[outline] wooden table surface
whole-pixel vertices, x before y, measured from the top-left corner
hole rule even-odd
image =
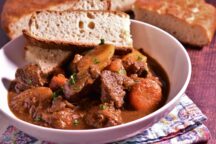
[[[211,144],[216,144],[216,34],[214,38],[214,39],[209,46],[206,46],[201,49],[198,49],[191,46],[185,46],[190,56],[192,64],[192,77],[188,88],[187,89],[186,94],[192,99],[208,118],[208,119],[205,123],[207,127],[208,127],[210,131],[212,136],[208,143]],[[0,47],[1,47],[6,43],[8,42],[8,39],[2,29],[0,29]],[[216,0],[207,0],[207,1],[215,6],[216,6]],[[4,1],[5,0],[0,0],[0,12],[1,12]]]

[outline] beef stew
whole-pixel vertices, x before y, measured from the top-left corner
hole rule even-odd
[[[157,62],[149,56],[135,49],[131,52],[126,54],[115,54],[115,46],[104,44],[86,52],[78,52],[65,64],[58,68],[62,70],[56,72],[54,69],[53,72],[45,75],[37,64],[29,64],[17,70],[14,81],[12,81],[9,91],[9,106],[13,113],[19,118],[30,123],[46,127],[50,127],[60,129],[85,129],[100,128],[118,125],[138,119],[147,115],[153,112],[162,106],[165,102],[169,92],[169,81],[165,72]]]

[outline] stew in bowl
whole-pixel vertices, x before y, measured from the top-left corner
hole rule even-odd
[[[29,64],[17,69],[15,76],[15,80],[12,81],[9,91],[9,106],[13,113],[19,118],[23,120],[40,126],[64,129],[83,129],[100,128],[118,125],[138,119],[155,111],[163,105],[167,97],[169,90],[169,81],[165,72],[161,66],[153,59],[138,50],[134,49],[130,53],[122,54],[115,54],[115,48],[113,45],[105,44],[99,44],[99,46],[91,50],[73,53],[69,60],[65,62],[65,64],[58,67],[48,74],[44,74],[39,66],[35,64]]]

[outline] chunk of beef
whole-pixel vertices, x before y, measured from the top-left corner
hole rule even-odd
[[[62,109],[58,111],[51,113],[42,113],[40,117],[41,117],[42,120],[48,124],[48,126],[55,128],[66,129],[68,129],[72,127],[73,121],[74,120],[79,118],[80,117],[79,114],[75,113],[74,110],[73,110],[69,108],[65,108],[63,109]]]
[[[27,65],[22,68],[17,69],[16,74],[15,73],[16,80],[15,89],[17,93],[19,93],[27,89],[29,89],[35,87],[43,86],[45,84],[46,80],[44,77],[42,72],[39,66],[34,64],[31,64]]]
[[[149,71],[149,69],[147,63],[142,61],[135,61],[125,60],[127,61],[123,61],[123,64],[126,70],[129,75],[134,74],[138,74],[136,75],[141,76],[146,77]]]
[[[81,95],[85,94],[83,93],[84,94],[80,94],[84,88],[88,85],[92,84],[93,83],[93,79],[92,79],[90,74],[87,72],[83,73],[81,73],[77,74],[75,80],[76,78],[75,83],[70,82],[73,80],[69,79],[69,81],[63,86],[64,96],[65,98],[70,101],[74,102],[80,99]]]
[[[140,76],[145,77],[149,72],[147,61],[147,57],[142,54],[142,53],[138,51],[140,50],[132,49],[134,50],[130,53],[124,56],[123,55],[122,62],[123,60],[123,65],[129,75],[134,74],[138,74],[138,76]]]
[[[101,100],[103,102],[109,102],[113,101],[116,107],[118,108],[122,107],[122,106],[124,102],[124,97],[126,93],[124,89],[128,88],[129,87],[134,84],[134,81],[130,78],[124,75],[122,75],[106,70],[102,72],[101,77],[101,83],[102,81],[101,88],[102,89]]]
[[[62,96],[58,96],[58,97],[52,100],[52,105],[48,108],[40,113],[38,113],[36,117],[42,118],[41,119],[41,121],[47,124],[47,126],[55,128],[66,129],[68,129],[72,127],[72,124],[73,120],[78,119],[80,118],[80,114],[75,111],[75,106],[67,101],[68,100],[63,99],[63,97]]]
[[[46,111],[51,112],[55,112],[60,111],[66,108],[69,108],[74,109],[75,107],[75,106],[66,100],[62,98],[64,97],[60,96],[56,97],[58,98],[53,99],[52,104],[52,106]]]
[[[70,101],[75,102],[88,93],[91,88],[92,85],[95,81],[100,75],[100,72],[97,66],[96,65],[92,65],[88,70],[88,71],[81,72],[74,76],[70,79],[69,80],[63,87],[64,95],[64,97]]]
[[[39,113],[45,110],[50,106],[52,98],[52,92],[50,88],[42,87],[35,87],[37,88],[32,88],[20,93],[12,98],[11,100],[10,107],[14,110],[12,111],[16,111],[16,113],[21,114],[29,115],[34,119],[38,114]]]
[[[113,126],[118,125],[122,123],[121,111],[114,108],[113,104],[103,103],[105,104],[100,104],[102,105],[92,107],[87,113],[85,117],[85,121],[88,126],[95,128],[99,128]]]
[[[77,98],[80,97],[80,94],[84,94],[84,92],[88,91],[89,88],[90,90],[92,85],[99,76],[101,71],[110,64],[112,56],[114,55],[115,47],[112,45],[105,44],[103,45],[97,46],[97,47],[86,53],[83,57],[79,58],[79,56],[75,56],[74,60],[71,65],[73,65],[70,67],[76,67],[77,77],[76,81],[75,82],[73,77],[72,79],[72,83],[70,83],[70,80],[64,87],[64,92],[65,98],[71,101],[76,101]]]

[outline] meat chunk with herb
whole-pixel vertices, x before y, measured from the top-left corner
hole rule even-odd
[[[149,70],[147,62],[147,57],[145,56],[137,50],[134,49],[132,52],[126,55],[122,58],[123,64],[124,67],[129,75],[133,74],[137,74],[139,76],[143,76],[143,77],[147,76],[147,75],[149,72]]]
[[[75,64],[76,70],[77,72],[74,76],[73,74],[71,78],[64,86],[64,94],[65,98],[71,101],[75,101],[81,96],[79,95],[83,95],[87,90],[94,82],[100,75],[100,72],[106,67],[110,64],[111,59],[114,54],[115,48],[113,45],[101,45],[90,51],[80,59],[76,60],[72,60],[74,61],[71,63]],[[73,67],[75,66],[70,66]],[[70,82],[73,81],[72,83]]]
[[[68,100],[72,102],[75,102],[81,98],[86,93],[89,86],[92,85],[95,79],[93,78],[89,72],[82,72],[84,73],[80,73],[71,75],[70,79],[68,81],[63,87],[64,97]]]
[[[113,101],[116,107],[119,108],[123,106],[124,101],[124,97],[126,93],[125,90],[126,89],[134,84],[134,81],[130,78],[124,75],[123,75],[106,70],[104,70],[101,75],[101,90],[102,88],[101,97],[101,101],[104,102],[111,102]]]
[[[83,115],[75,110],[76,108],[75,106],[66,100],[61,96],[59,96],[52,100],[52,105],[47,110],[42,113],[41,112],[40,118],[41,116],[42,121],[46,122],[48,125],[49,126],[56,128],[65,129],[69,129],[73,127],[75,121],[76,125],[78,121],[82,116]]]
[[[27,65],[22,68],[17,69],[15,76],[16,78],[15,83],[15,90],[18,94],[19,93],[25,90],[30,88],[42,86],[46,83],[46,79],[41,70],[39,66],[34,64],[31,64]]]
[[[148,73],[148,70],[147,63],[137,61],[137,62],[124,61],[124,64],[128,73],[131,74],[138,74],[136,75],[146,77]]]
[[[41,122],[46,125],[50,127],[64,129],[70,129],[73,125],[72,126],[73,121],[78,119],[80,118],[80,114],[75,111],[75,106],[67,101],[68,100],[63,99],[63,97],[61,96],[57,96],[59,97],[52,98],[51,106],[50,106],[46,109],[45,109],[39,113],[37,113],[37,115],[35,119],[35,121]]]
[[[62,109],[58,111],[51,113],[42,113],[41,116],[42,121],[46,122],[48,125],[54,128],[67,129],[68,129],[72,128],[73,120],[78,119],[79,117],[79,115],[75,113],[72,109],[68,108],[63,108],[65,109]]]
[[[57,96],[57,97],[52,98],[52,103],[51,107],[46,110],[49,112],[55,112],[60,111],[66,108],[69,108],[74,109],[75,107],[75,106],[66,100],[61,96]]]
[[[105,104],[100,104],[102,105],[92,107],[87,113],[85,117],[85,121],[88,126],[95,128],[99,128],[113,126],[118,125],[122,123],[121,111],[114,108],[113,104],[103,103]]]

